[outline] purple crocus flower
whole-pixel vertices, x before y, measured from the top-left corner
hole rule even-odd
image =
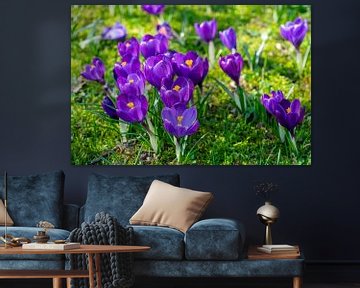
[[[170,107],[180,103],[185,105],[189,102],[193,95],[194,86],[191,80],[187,78],[183,77],[179,77],[174,81],[171,79],[163,79],[162,84],[160,91],[160,95],[161,99],[165,105],[165,106]]]
[[[168,50],[167,52],[162,55],[166,56],[169,60],[173,60],[172,59],[175,53],[177,53],[177,51],[173,50]]]
[[[230,54],[219,59],[219,64],[222,70],[234,81],[235,81],[236,85],[239,86],[239,80],[241,72],[243,65],[243,61],[242,56],[238,53],[233,53],[235,54]]]
[[[121,41],[125,40],[127,33],[126,29],[123,25],[118,22],[113,25],[114,26],[104,28],[104,29],[101,36],[102,36],[102,39],[109,40],[114,40]]]
[[[119,62],[115,63],[113,71],[114,77],[115,81],[116,80],[120,77],[127,78],[128,74],[135,73],[140,70],[141,66],[141,65],[140,61],[138,57],[134,57],[130,54],[126,54],[122,59],[121,62]]]
[[[91,65],[87,65],[86,64],[85,69],[81,74],[85,79],[92,81],[96,81],[102,84],[105,84],[104,75],[105,71],[105,67],[101,59],[100,59],[96,57],[94,59],[93,57],[92,63]]]
[[[185,54],[179,53],[175,53],[172,59],[173,66],[175,71],[178,76],[186,77],[191,79],[194,85],[196,85],[202,82],[206,76],[208,71],[208,63],[206,58],[202,59],[195,51],[190,51]]]
[[[224,46],[225,46],[231,51],[236,50],[236,34],[235,30],[231,27],[223,31],[220,31],[219,34],[221,40]]]
[[[112,100],[107,96],[106,95],[103,99],[102,103],[102,107],[105,113],[110,117],[114,119],[118,119],[118,117],[117,113],[116,108]]]
[[[146,116],[148,109],[148,101],[144,95],[139,95],[141,96],[130,94],[120,94],[117,99],[117,109],[118,107],[117,113],[120,119],[125,120],[123,121],[131,123],[138,122],[142,122]]]
[[[261,98],[261,102],[262,104],[265,108],[267,112],[274,116],[275,116],[275,106],[282,102],[281,101],[285,100],[284,96],[282,91],[278,90],[279,91],[271,91],[270,95],[266,94],[264,94]]]
[[[274,111],[276,119],[277,120],[279,124],[288,129],[291,134],[294,135],[294,129],[297,125],[303,121],[305,112],[305,108],[301,106],[300,100],[299,99],[295,99],[291,102],[285,99],[275,106],[275,110]]]
[[[191,107],[187,109],[185,105],[180,104],[170,108],[168,107],[164,107],[161,114],[165,130],[172,135],[179,138],[196,133],[199,128],[199,122],[197,119],[197,111],[195,106]]]
[[[305,108],[301,106],[300,100],[295,99],[291,102],[284,98],[282,91],[271,91],[271,95],[264,94],[261,98],[261,102],[267,111],[274,116],[279,124],[288,129],[291,134],[294,135],[294,129],[297,125],[303,121],[305,112]]]
[[[118,51],[120,55],[121,56],[123,57],[129,54],[133,56],[134,57],[139,57],[139,44],[138,40],[134,37],[133,37],[123,42],[119,42],[118,45]]]
[[[165,5],[141,5],[142,9],[146,12],[153,15],[157,15],[162,13],[165,7]]]
[[[116,83],[118,87],[122,94],[142,95],[144,93],[145,85],[145,78],[142,72],[140,70],[135,73],[130,73],[126,78],[124,77],[118,77]]]
[[[170,60],[165,56],[161,55],[156,55],[158,56],[152,56],[147,59],[146,60],[144,67],[145,76],[147,81],[158,89],[160,89],[162,81],[167,78],[172,79],[174,75],[172,65]]]
[[[288,22],[284,25],[281,25],[280,29],[280,33],[283,38],[288,41],[292,43],[296,50],[299,50],[299,48],[308,30],[308,26],[307,21],[302,19],[303,18],[298,17],[292,22]]]
[[[213,19],[209,21],[205,21],[200,24],[196,23],[194,25],[196,32],[200,38],[204,41],[208,43],[214,39],[216,35],[217,29],[217,23],[215,19]]]
[[[164,35],[167,39],[171,39],[173,38],[173,34],[172,29],[169,23],[167,22],[163,22],[162,24],[158,24],[156,27],[156,29],[158,33]]]
[[[148,35],[144,35],[140,44],[140,50],[145,59],[146,59],[152,56],[165,53],[168,49],[168,42],[167,37],[161,34],[157,34],[154,36],[150,35],[146,34]]]

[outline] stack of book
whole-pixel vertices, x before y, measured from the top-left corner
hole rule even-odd
[[[22,249],[31,250],[64,250],[79,249],[80,247],[80,243],[62,243],[58,244],[54,243],[27,243],[29,244],[24,244],[22,245]]]
[[[298,246],[294,246],[282,244],[280,245],[264,245],[257,247],[257,249],[258,251],[270,254],[297,254],[299,253],[299,249]]]
[[[280,245],[272,245],[252,246],[250,247],[248,253],[248,259],[255,259],[253,260],[260,259],[295,259],[300,257],[300,253],[299,246],[294,246],[282,244]]]

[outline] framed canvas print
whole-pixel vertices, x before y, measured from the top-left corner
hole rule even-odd
[[[307,5],[73,5],[71,11],[71,160],[73,165],[311,165],[311,6]]]

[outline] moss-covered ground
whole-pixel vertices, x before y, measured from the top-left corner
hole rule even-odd
[[[140,164],[159,165],[177,164],[174,147],[169,136],[162,130],[161,135],[161,153],[154,155],[143,131],[139,125],[132,125],[127,136],[127,142],[123,144],[118,121],[109,118],[102,110],[101,103],[104,95],[101,85],[83,80],[80,75],[85,65],[91,62],[94,56],[101,58],[106,65],[106,81],[115,88],[112,70],[114,63],[120,60],[117,50],[117,43],[113,41],[104,41],[99,38],[104,27],[119,22],[125,26],[128,32],[128,37],[134,36],[140,39],[145,34],[155,34],[155,27],[158,21],[164,20],[168,22],[181,38],[181,42],[175,39],[170,42],[170,49],[184,52],[195,49],[202,57],[207,57],[207,44],[199,40],[195,32],[194,23],[216,18],[219,32],[231,26],[236,28],[238,51],[243,56],[245,63],[241,76],[241,85],[256,106],[261,95],[272,90],[282,90],[289,99],[299,98],[307,110],[303,123],[296,128],[295,134],[298,152],[296,153],[280,140],[276,124],[272,118],[267,115],[263,107],[257,107],[255,112],[246,116],[239,113],[227,93],[217,84],[216,80],[220,80],[232,89],[231,80],[220,68],[216,62],[204,82],[203,95],[196,89],[194,95],[195,102],[208,93],[208,97],[199,114],[200,128],[198,132],[187,139],[187,147],[181,164],[220,165],[311,165],[311,53],[309,56],[302,74],[297,73],[294,49],[290,43],[281,38],[279,31],[280,25],[299,16],[307,19],[310,29],[301,46],[301,52],[305,54],[311,43],[311,15],[310,7],[297,5],[287,6],[282,5],[272,6],[257,5],[217,6],[166,6],[164,13],[159,17],[147,14],[138,6],[108,6],[83,5],[71,7],[71,80],[72,84],[71,103],[71,159],[73,165],[136,165]],[[218,37],[214,40],[216,58],[229,53]],[[262,36],[266,33],[269,37],[259,58],[254,57],[262,42]]]

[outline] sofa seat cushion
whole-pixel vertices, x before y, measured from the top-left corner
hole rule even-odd
[[[115,217],[121,225],[125,226],[129,224],[129,220],[134,213],[140,208],[152,182],[156,179],[179,187],[179,174],[141,177],[123,176],[108,176],[97,174],[93,174],[89,176],[88,187],[88,191],[83,213],[84,219],[81,219],[81,221],[89,222],[93,221],[96,213],[105,212]]]
[[[188,260],[234,260],[238,259],[242,251],[243,245],[245,238],[245,231],[242,224],[232,219],[223,219],[219,218],[217,219],[210,219],[202,220],[194,224],[187,232],[185,236],[185,258]]]
[[[65,266],[64,261],[64,259],[55,260],[51,260],[45,259],[43,257],[36,259],[38,260],[33,260],[21,261],[14,259],[8,259],[4,260],[0,259],[0,270],[63,270]],[[36,287],[34,286],[29,286],[27,285],[23,287]],[[1,283],[0,287],[4,287]],[[11,285],[10,287],[16,287],[12,285]],[[44,255],[37,255],[40,256],[46,256]],[[4,286],[7,287],[9,286]]]
[[[148,246],[152,247],[148,252],[134,253],[135,259],[167,260],[182,260],[184,257],[184,234],[181,232],[175,229],[165,227],[151,226],[131,226],[134,230],[134,245]]]
[[[0,255],[0,260],[53,260],[57,261],[65,258],[64,255],[30,255],[12,255]],[[33,236],[41,229],[36,227],[7,227],[7,233],[15,237],[24,237],[32,240]],[[67,239],[70,233],[69,231],[61,229],[50,229],[46,232],[50,237],[50,241]],[[4,227],[0,227],[0,235],[4,235],[5,231]]]

